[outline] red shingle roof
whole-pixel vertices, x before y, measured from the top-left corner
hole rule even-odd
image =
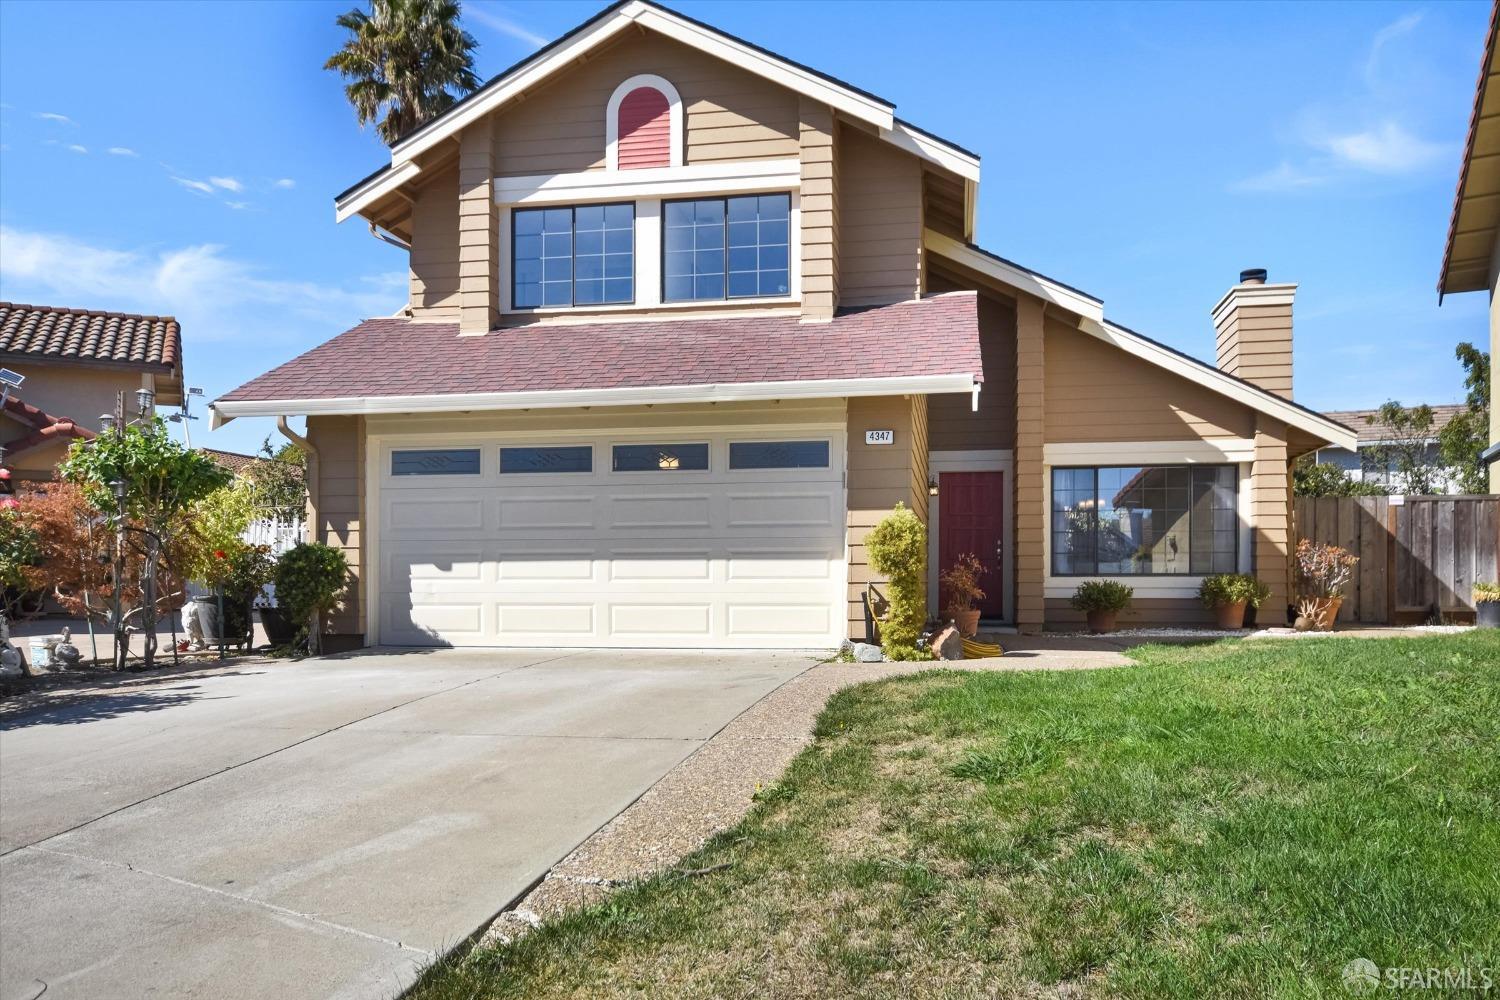
[[[981,378],[976,292],[964,291],[843,313],[826,323],[803,323],[797,315],[570,324],[544,323],[494,330],[481,337],[460,337],[457,324],[417,322],[398,318],[369,320],[223,396],[224,401],[293,400],[470,393],[494,393],[966,374]]]
[[[179,325],[173,317],[148,316],[0,302],[0,352],[35,356],[39,359],[67,360],[74,359],[167,368],[179,367],[181,356],[181,334]]]
[[[256,456],[209,448],[197,449],[217,464],[228,471],[237,476],[257,464],[261,460]]]
[[[4,406],[4,412],[32,428],[28,434],[5,443],[5,462],[9,462],[19,455],[34,448],[61,440],[81,439],[88,440],[96,436],[93,432],[76,424],[71,418],[51,415],[14,397],[7,397]]]
[[[1379,409],[1343,411],[1327,411],[1322,415],[1357,431],[1359,446],[1389,442],[1392,433],[1379,419]],[[1467,411],[1467,404],[1432,404],[1433,413],[1432,438],[1435,440],[1444,427],[1457,415]]]

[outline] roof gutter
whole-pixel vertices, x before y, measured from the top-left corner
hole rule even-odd
[[[398,238],[392,233],[383,230],[372,220],[369,224],[369,233],[375,238],[390,245],[409,252],[411,248],[411,244]]]
[[[211,404],[214,428],[239,416],[322,415],[364,415],[530,409],[551,409],[596,406],[657,405],[896,395],[974,394],[983,377],[972,373],[940,375],[637,387],[583,390],[551,390],[518,392],[456,393],[398,396],[255,400],[218,400]]]

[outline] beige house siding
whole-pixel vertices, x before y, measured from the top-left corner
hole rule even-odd
[[[1056,319],[1048,319],[1046,330],[1046,441],[1050,443],[1114,441],[1174,441],[1221,437],[1248,438],[1252,430],[1252,411],[1192,381],[1128,355]]]
[[[1045,331],[1045,306],[1041,301],[1022,295],[1016,301],[1016,413],[1014,494],[1015,624],[1023,631],[1038,631],[1045,621],[1044,595],[1045,549],[1048,537],[1044,458],[1045,414],[1052,390],[1047,378],[1052,363],[1049,340]]]
[[[840,129],[839,168],[840,211],[839,252],[841,304],[848,306],[879,304],[913,298],[920,294],[922,265],[922,172],[919,160],[855,128],[846,126]]]
[[[927,521],[927,480],[926,397],[853,397],[848,403],[847,514],[849,561],[848,594],[849,636],[861,639],[865,634],[864,598],[868,584],[882,582],[868,564],[863,538],[900,501]],[[865,445],[865,430],[894,430],[896,443],[888,446]]]
[[[1240,305],[1227,319],[1217,338],[1217,364],[1223,371],[1289,398],[1293,395],[1292,304],[1276,305]]]
[[[362,587],[364,574],[362,517],[365,501],[365,418],[358,416],[309,416],[306,437],[317,453],[316,514],[312,527],[312,539],[341,549],[350,563],[353,579],[343,606],[326,621],[325,648],[333,650],[362,646],[365,629],[365,612]]]
[[[1188,625],[1213,625],[1216,619],[1214,611],[1204,608],[1197,598],[1137,598],[1118,617],[1119,628]],[[1088,627],[1085,613],[1073,609],[1068,598],[1049,598],[1044,602],[1047,628],[1063,631],[1083,630]]]
[[[830,319],[838,307],[840,298],[840,251],[838,238],[840,214],[838,173],[836,169],[839,135],[832,109],[802,97],[800,104],[800,149],[801,171],[800,211],[801,236],[802,312],[810,319]]]
[[[970,395],[949,394],[930,396],[928,402],[930,451],[971,450],[1009,450],[1016,446],[1016,311],[1011,303],[981,291],[978,302],[980,337],[984,381],[979,397],[979,410],[975,412]],[[929,292],[948,291],[950,283],[930,273],[927,285]]]
[[[460,138],[458,227],[460,331],[464,333],[485,333],[496,325],[499,312],[499,282],[498,212],[493,198],[494,150],[492,117],[481,120],[464,131]]]
[[[614,88],[631,76],[648,73],[665,77],[678,91],[685,109],[686,163],[798,157],[799,144],[798,96],[732,65],[654,33],[632,35],[595,54],[517,104],[493,115],[495,168],[498,175],[529,175],[604,169],[605,161],[605,112]]]
[[[455,164],[438,174],[417,192],[412,206],[410,267],[410,307],[417,318],[456,320],[459,315],[459,167]]]
[[[1255,458],[1252,466],[1250,506],[1253,530],[1253,555],[1255,575],[1271,589],[1271,595],[1262,606],[1261,620],[1268,624],[1281,624],[1283,612],[1291,597],[1290,478],[1289,473],[1286,424],[1266,416],[1258,414],[1255,418]]]

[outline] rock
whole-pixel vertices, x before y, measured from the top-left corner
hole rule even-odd
[[[885,656],[879,646],[865,643],[853,643],[853,654],[856,662],[869,663],[883,662]]]
[[[855,643],[850,639],[846,638],[842,642],[837,653],[841,659],[846,658],[852,658],[854,654],[854,649]]]
[[[934,655],[937,659],[948,661],[964,659],[963,639],[956,627],[950,625],[941,632],[934,638],[932,648]]]

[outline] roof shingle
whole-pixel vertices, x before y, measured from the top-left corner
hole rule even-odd
[[[803,323],[797,315],[634,321],[583,324],[541,323],[494,330],[481,337],[460,337],[457,324],[418,322],[400,318],[371,319],[224,395],[224,401],[295,400],[598,389],[965,374],[982,379],[976,293],[968,290],[842,313],[827,323]]]
[[[0,302],[0,352],[35,356],[40,359],[62,360],[75,359],[171,369],[181,364],[181,332],[178,322],[172,317],[134,315],[111,312]]]
[[[1388,442],[1391,436],[1389,430],[1380,422],[1378,409],[1344,411],[1327,411],[1322,415],[1357,431],[1359,445],[1363,446]],[[1432,436],[1433,440],[1454,417],[1468,410],[1467,404],[1435,404],[1431,406],[1433,413]]]

